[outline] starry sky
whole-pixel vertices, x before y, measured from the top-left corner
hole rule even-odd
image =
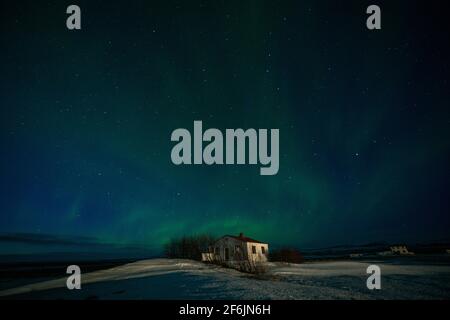
[[[1,138],[0,230],[2,234],[20,233],[91,237],[105,243],[138,244],[157,249],[170,238],[198,233],[231,234],[241,233],[273,244],[312,247],[380,241],[432,241],[448,238],[450,228],[449,175],[450,144],[449,80],[450,58],[445,11],[439,2],[378,1],[382,11],[382,30],[370,31],[366,28],[366,8],[371,3],[364,1],[103,1],[16,1],[1,2]],[[260,176],[259,165],[201,166],[174,166],[170,159],[172,130],[179,128],[193,129],[193,120],[203,120],[203,128],[278,128],[280,132],[280,169],[276,176]],[[82,30],[69,32],[66,27],[66,7],[78,3],[82,12]]]

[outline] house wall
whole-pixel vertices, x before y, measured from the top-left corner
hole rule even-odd
[[[207,262],[213,262],[214,260],[214,255],[215,254],[207,252],[209,253],[202,253],[202,261]]]
[[[245,247],[242,242],[230,237],[225,237],[220,239],[215,243],[214,248],[214,254],[216,258],[220,261],[234,261],[245,260],[247,256],[246,252]],[[225,252],[225,248],[228,248],[229,257],[226,260]],[[239,246],[240,251],[236,252],[236,246]],[[218,248],[218,253],[217,251]]]
[[[258,243],[251,243],[249,242],[245,244],[247,244],[248,260],[252,262],[264,262],[268,261],[268,244]],[[255,248],[256,253],[253,253],[253,245]],[[262,252],[263,250],[262,248],[264,248],[264,253]]]

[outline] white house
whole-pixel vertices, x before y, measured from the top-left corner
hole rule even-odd
[[[257,263],[266,262],[268,259],[268,244],[245,236],[241,232],[238,236],[226,235],[218,239],[210,249],[210,252],[202,254],[202,261],[221,262],[229,264],[241,263],[244,262]]]
[[[384,256],[404,255],[414,255],[414,252],[409,251],[406,245],[393,245],[389,247],[389,250],[380,252],[377,252],[377,255]]]
[[[391,246],[390,249],[393,254],[404,255],[414,255],[414,253],[408,250],[406,246],[404,245],[393,245],[395,246]]]

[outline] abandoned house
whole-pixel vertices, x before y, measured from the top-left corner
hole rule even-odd
[[[245,261],[255,263],[266,262],[268,259],[268,244],[246,237],[242,232],[238,235],[240,236],[226,235],[220,238],[209,249],[209,253],[202,253],[202,260],[211,262],[238,263]]]
[[[414,255],[414,253],[408,250],[407,246],[405,245],[394,245],[390,247],[390,249],[393,254],[402,255]]]

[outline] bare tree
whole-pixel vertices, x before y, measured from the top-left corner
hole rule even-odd
[[[200,261],[202,257],[202,253],[207,252],[209,247],[214,243],[214,239],[211,235],[205,234],[201,234],[203,235],[185,236],[180,238],[176,238],[172,239],[164,245],[164,253],[166,257],[171,258],[177,258],[197,260]]]

